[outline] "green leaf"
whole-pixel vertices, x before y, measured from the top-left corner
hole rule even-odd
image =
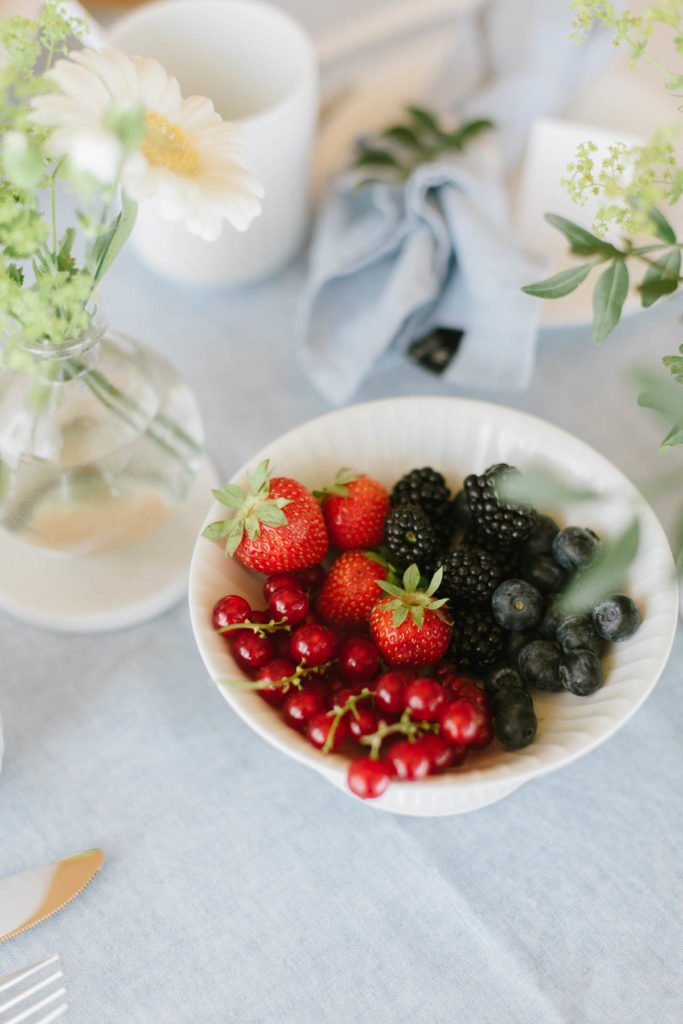
[[[377,579],[376,582],[379,587],[387,593],[396,598],[402,598],[404,594],[404,590],[398,586],[386,580]]]
[[[672,226],[660,211],[655,206],[648,211],[648,217],[652,223],[655,235],[665,242],[673,244],[676,242],[676,234]]]
[[[355,162],[355,167],[379,166],[388,167],[396,169],[400,168],[400,163],[392,154],[386,151],[375,149],[367,149],[361,153]]]
[[[555,214],[550,213],[545,215],[545,220],[552,226],[563,233],[569,242],[572,253],[579,255],[616,255],[618,250],[610,243],[563,217]]]
[[[276,527],[287,525],[288,521],[287,517],[284,512],[273,503],[266,503],[256,509],[256,515],[259,521],[269,526]]]
[[[425,610],[423,606],[419,605],[410,607],[410,613],[412,618],[418,629],[422,629],[424,625]]]
[[[44,176],[44,165],[43,156],[39,147],[35,140],[21,132],[8,131],[4,139],[2,153],[2,162],[7,179],[13,184],[23,189],[32,190],[38,186]]]
[[[441,131],[439,123],[436,117],[429,111],[421,107],[413,105],[410,105],[405,108],[415,125],[419,128],[433,133],[438,135]]]
[[[237,549],[242,540],[244,533],[244,524],[239,520],[237,520],[232,523],[231,528],[227,536],[227,541],[225,549],[226,554],[232,557]]]
[[[60,248],[57,255],[57,269],[62,272],[68,272],[74,269],[75,262],[71,252],[76,237],[75,228],[69,227],[65,232]]]
[[[18,264],[10,263],[7,268],[8,277],[16,284],[23,287],[24,281],[24,271]]]
[[[637,387],[644,389],[638,399],[638,404],[644,407],[651,408],[667,418],[676,424],[683,423],[683,387],[670,378],[645,371],[639,371],[634,375]]]
[[[409,607],[404,604],[400,604],[399,606],[394,608],[392,615],[392,623],[395,628],[399,628],[407,619],[409,612]]]
[[[485,131],[495,129],[494,123],[487,119],[478,119],[466,123],[456,130],[448,133],[441,133],[441,139],[451,147],[461,149],[473,138]]]
[[[597,492],[590,488],[573,484],[562,478],[552,471],[543,467],[532,467],[519,474],[506,474],[497,482],[496,487],[499,497],[506,502],[536,506],[543,505],[555,505],[576,501],[593,500],[598,497]]]
[[[663,364],[669,369],[674,378],[678,383],[683,384],[683,344],[679,348],[680,355],[665,356],[662,359]]]
[[[593,296],[593,338],[598,343],[604,341],[619,321],[629,286],[629,274],[623,257],[613,261],[598,279]]]
[[[681,266],[681,252],[677,249],[671,249],[661,257],[650,264],[639,288],[642,306],[646,308],[650,306],[663,296],[675,292],[679,286],[679,277]]]
[[[395,142],[406,147],[416,149],[420,148],[420,142],[415,132],[410,128],[404,125],[395,125],[386,130],[383,134],[383,137]]]
[[[443,566],[441,566],[434,573],[426,591],[426,595],[430,597],[437,591],[442,582],[444,571]]]
[[[625,574],[635,557],[639,546],[640,528],[637,520],[633,520],[619,537],[613,541],[606,543],[596,561],[585,571],[573,579],[571,583],[562,596],[561,607],[571,614],[580,614],[588,611],[601,599],[620,590]]]
[[[586,264],[570,268],[542,281],[522,287],[522,291],[533,296],[544,299],[560,298],[572,292],[585,280],[593,267],[593,264]]]
[[[418,588],[420,580],[420,572],[418,567],[416,564],[412,564],[409,568],[407,568],[403,576],[403,581],[404,589],[409,592],[413,592]]]
[[[674,91],[683,88],[683,75],[678,75],[666,82],[665,86],[667,90]]]
[[[269,460],[265,458],[257,467],[254,472],[248,475],[249,489],[251,494],[257,494],[263,488],[265,484],[269,482],[270,476]]]
[[[105,232],[96,239],[93,250],[93,256],[95,269],[92,275],[96,284],[100,281],[127,241],[133,229],[137,214],[137,204],[128,198],[124,193],[122,200],[122,208],[119,214]]]
[[[228,535],[232,527],[232,521],[226,520],[221,520],[213,523],[206,527],[202,532],[202,536],[210,540],[220,539],[223,537]]]
[[[229,507],[240,508],[244,501],[244,494],[241,488],[237,485],[227,483],[222,488],[212,490],[213,497],[222,504]]]
[[[673,427],[660,444],[660,449],[666,449],[683,444],[683,425],[678,425]]]

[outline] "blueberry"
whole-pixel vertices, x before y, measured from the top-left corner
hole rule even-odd
[[[536,640],[526,645],[520,652],[518,659],[519,672],[527,684],[541,690],[555,692],[562,689],[562,684],[559,677],[559,668],[562,657],[562,653],[557,644],[544,640]]]
[[[574,526],[569,526],[558,533],[553,542],[552,554],[555,559],[562,567],[570,571],[586,569],[596,558],[602,547],[600,539],[592,530]]]
[[[506,749],[515,750],[525,747],[534,739],[537,729],[537,721],[531,697],[525,689],[515,688],[509,688],[498,692],[492,699],[492,710],[495,733],[500,741]]]
[[[563,656],[559,669],[559,675],[563,687],[573,693],[580,696],[587,696],[599,689],[603,682],[601,663],[597,656],[586,650],[571,651]]]
[[[530,556],[551,554],[553,542],[555,537],[559,531],[559,526],[552,518],[546,515],[539,514],[536,528],[531,536],[524,546],[525,553]]]
[[[500,627],[517,632],[534,628],[539,622],[543,613],[543,599],[540,593],[535,587],[523,580],[517,579],[512,579],[504,582],[498,586],[492,597],[492,615]]]
[[[631,598],[622,594],[616,594],[599,602],[594,608],[592,614],[592,622],[597,633],[606,640],[618,642],[629,638],[637,631],[641,622],[641,616],[637,607]]]
[[[600,657],[604,648],[604,643],[594,630],[592,622],[588,616],[571,616],[559,624],[556,634],[557,642],[565,653],[577,650],[587,650]]]
[[[520,675],[515,668],[506,664],[500,664],[487,670],[484,676],[484,684],[486,692],[492,697],[498,694],[511,689],[518,689],[526,692],[526,686]]]
[[[545,554],[536,555],[526,563],[521,574],[525,581],[530,583],[543,593],[554,593],[561,589],[565,582],[567,577],[566,571],[549,555]]]

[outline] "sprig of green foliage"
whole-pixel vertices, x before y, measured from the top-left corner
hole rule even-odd
[[[407,180],[419,166],[436,160],[444,156],[461,153],[472,139],[483,132],[493,128],[492,122],[486,119],[478,119],[464,123],[453,129],[447,128],[434,113],[418,106],[407,106],[406,111],[406,120],[394,124],[372,139],[361,141],[353,167],[368,174],[360,184],[368,184],[377,180],[399,183]]]
[[[44,151],[45,132],[30,122],[30,98],[55,87],[45,75],[56,57],[66,54],[71,40],[81,37],[88,23],[67,13],[61,0],[44,0],[36,20],[16,15],[0,20],[0,211],[0,333],[5,337],[4,358],[17,363],[16,347],[43,339],[59,344],[82,333],[90,323],[89,302],[97,284],[130,233],[135,217],[135,204],[120,200],[116,187],[103,190],[82,176],[77,179],[65,160],[54,160]],[[65,180],[77,194],[81,203],[75,214],[76,222],[60,229],[57,222],[56,193],[58,182]],[[119,135],[131,148],[131,111]]]

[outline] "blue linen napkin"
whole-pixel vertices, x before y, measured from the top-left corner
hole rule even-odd
[[[595,32],[579,46],[567,41],[570,24],[566,5],[539,0],[492,0],[463,23],[458,52],[441,72],[435,95],[451,97],[446,111],[452,121],[486,116],[498,125],[490,139],[470,143],[465,152],[419,166],[405,183],[377,182],[359,187],[360,172],[346,172],[334,181],[319,213],[311,246],[309,275],[300,306],[299,354],[312,381],[333,404],[347,402],[380,356],[391,346],[402,350],[441,327],[463,333],[450,361],[442,352],[441,379],[463,387],[524,388],[532,376],[540,303],[519,291],[522,285],[545,274],[545,260],[522,250],[516,241],[507,210],[506,173],[522,152],[527,130],[537,115],[559,112],[573,93],[601,66],[610,48],[605,33]]]

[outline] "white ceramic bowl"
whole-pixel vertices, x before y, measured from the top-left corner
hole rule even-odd
[[[643,611],[643,623],[633,638],[611,648],[604,687],[588,699],[568,694],[533,694],[539,725],[536,741],[522,751],[506,752],[497,743],[468,759],[459,770],[415,783],[393,783],[381,798],[366,802],[370,806],[398,813],[422,816],[450,815],[480,808],[509,794],[529,780],[556,769],[591,751],[615,733],[645,700],[665,667],[676,629],[678,597],[672,555],[660,524],[633,486],[607,459],[571,435],[537,418],[504,407],[454,398],[405,398],[354,406],[306,423],[269,444],[248,463],[252,469],[262,458],[269,457],[277,474],[294,476],[312,488],[328,481],[343,464],[367,472],[389,485],[414,466],[431,465],[443,472],[452,486],[458,487],[464,476],[503,461],[522,468],[541,464],[561,472],[567,480],[588,485],[605,497],[595,504],[544,509],[565,522],[589,525],[606,538],[617,535],[637,509],[641,524],[641,544],[625,586]],[[216,599],[229,592],[241,593],[259,605],[262,578],[251,573],[234,560],[226,560],[221,544],[198,538],[191,566],[189,598],[193,630],[204,662],[213,680],[238,678],[240,674],[223,639],[211,627],[211,611]],[[221,686],[226,701],[255,732],[284,753],[310,767],[346,792],[347,755],[323,755],[284,723],[277,712],[252,692]],[[223,517],[223,507],[214,503],[205,522]],[[247,466],[233,480],[243,484]]]

